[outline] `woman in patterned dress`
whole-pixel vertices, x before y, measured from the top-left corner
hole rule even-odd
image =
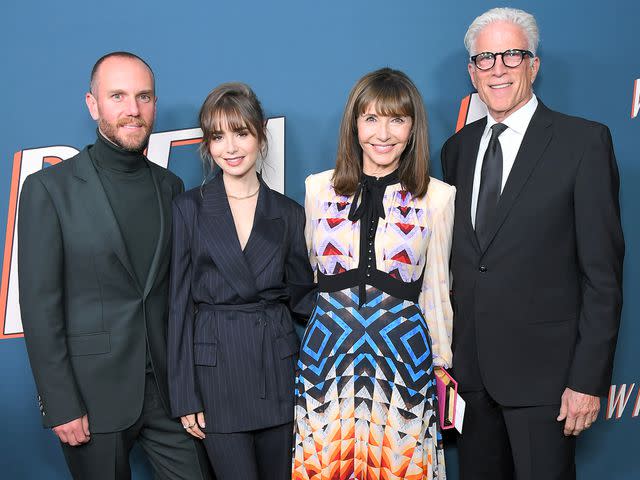
[[[449,298],[449,267],[455,188],[428,176],[428,149],[426,116],[422,98],[414,84],[404,73],[386,68],[365,75],[351,91],[342,120],[336,169],[309,176],[306,181],[306,237],[311,263],[317,279],[319,294],[315,310],[308,324],[301,347],[296,386],[295,437],[293,471],[294,480],[373,479],[445,479],[444,456],[436,414],[437,404],[434,368],[451,366],[452,311]]]

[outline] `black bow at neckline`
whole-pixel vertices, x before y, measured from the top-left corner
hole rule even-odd
[[[372,215],[368,218],[385,218],[386,216],[383,201],[385,191],[387,186],[398,183],[399,178],[397,169],[387,175],[379,178],[363,174],[358,184],[348,216],[348,219],[354,222],[362,219],[368,211]]]

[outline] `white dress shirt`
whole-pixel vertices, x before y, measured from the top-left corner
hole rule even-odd
[[[503,162],[501,194],[503,190],[514,163],[524,136],[533,115],[538,105],[537,97],[533,94],[532,97],[526,104],[503,120],[501,123],[508,127],[498,138],[502,150]],[[481,138],[475,166],[472,194],[471,215],[471,221],[475,229],[475,221],[483,160],[491,135],[491,127],[497,123],[488,113],[486,127]]]

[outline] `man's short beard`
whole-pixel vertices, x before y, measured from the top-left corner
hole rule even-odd
[[[98,126],[101,133],[110,141],[119,147],[126,151],[136,153],[141,152],[146,148],[151,132],[151,127],[147,126],[145,122],[139,119],[135,121],[121,121],[115,125],[106,121],[102,118],[98,120]],[[147,129],[146,134],[142,140],[134,143],[130,142],[125,143],[127,139],[118,138],[117,134],[119,126],[129,123],[137,123]]]

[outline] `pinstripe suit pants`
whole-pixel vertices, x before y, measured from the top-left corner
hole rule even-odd
[[[231,433],[206,433],[206,437],[203,441],[217,480],[290,480],[292,468],[292,444],[293,424],[290,422],[282,425],[254,431]]]

